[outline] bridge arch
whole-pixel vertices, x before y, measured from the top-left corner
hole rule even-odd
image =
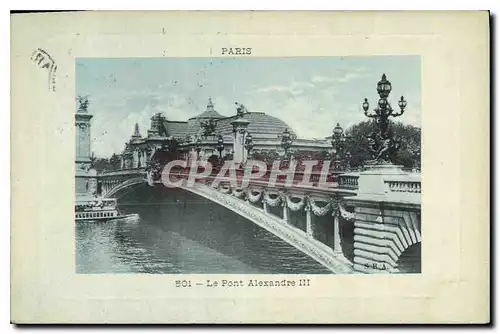
[[[403,251],[403,252],[398,259],[397,263],[399,268],[400,272],[409,273],[421,273],[421,260],[420,262],[421,254],[421,241],[413,244]]]
[[[389,272],[394,273],[405,272],[409,267],[407,257],[414,259],[413,252],[417,250],[421,242],[420,218],[417,212],[413,211],[408,211],[408,208],[392,208],[389,210],[382,210],[378,208],[357,207],[356,212],[354,226],[354,268],[358,271],[368,273],[372,273]],[[412,263],[410,269],[419,268],[420,264]]]
[[[107,191],[103,196],[105,198],[112,198],[118,193],[121,191],[139,184],[145,184],[147,183],[147,179],[143,177],[134,177],[136,178],[129,179],[117,184],[112,188]]]
[[[251,192],[252,188],[248,188],[241,191],[234,189],[229,193],[227,187],[215,188],[202,183],[195,183],[194,186],[187,186],[183,185],[178,188],[180,188],[205,198],[234,212],[273,234],[323,265],[334,273],[344,274],[353,273],[352,264],[347,261],[344,257],[334,253],[332,249],[327,247],[320,242],[308,236],[303,232],[289,224],[279,217],[268,213],[265,209],[260,209],[241,199],[240,193],[245,192]],[[247,194],[247,200],[251,201],[251,199]]]
[[[230,189],[226,187],[214,188],[208,185],[201,183],[196,183],[192,186],[183,185],[178,187],[184,190],[200,196],[226,208],[268,231],[323,265],[334,273],[346,274],[353,273],[352,264],[339,254],[334,253],[332,249],[326,246],[319,241],[312,238],[302,231],[286,222],[285,220],[251,204],[253,190],[249,188],[244,190]],[[143,177],[136,177],[118,184],[107,192],[103,197],[110,198],[122,191],[139,184],[147,184],[147,179]],[[243,195],[248,199],[245,201]]]

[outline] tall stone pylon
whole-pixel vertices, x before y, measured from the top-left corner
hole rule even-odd
[[[93,115],[88,112],[89,101],[87,97],[78,97],[78,109],[75,115],[75,136],[76,149],[75,160],[75,191],[77,196],[89,195],[93,192],[95,177],[95,171],[91,170],[91,120]]]
[[[242,117],[234,120],[231,124],[233,126],[234,138],[233,149],[234,153],[233,160],[236,163],[244,163],[246,160],[246,150],[244,144],[247,133],[247,129],[250,122]]]

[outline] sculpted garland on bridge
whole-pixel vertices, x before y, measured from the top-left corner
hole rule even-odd
[[[77,164],[85,166],[77,174],[77,192],[76,221],[93,220],[140,219],[135,215],[123,216],[118,210],[116,197],[136,186],[179,188],[210,200],[242,216],[275,235],[335,273],[397,273],[408,249],[420,246],[420,146],[395,134],[396,127],[388,118],[401,116],[405,112],[407,103],[403,96],[398,100],[399,112],[394,111],[389,101],[392,85],[384,73],[376,86],[380,98],[373,113],[369,113],[369,101],[365,99],[361,106],[366,116],[374,121],[361,124],[368,130],[357,134],[352,127],[345,131],[336,121],[331,134],[320,140],[302,139],[283,121],[266,113],[249,111],[241,102],[235,102],[236,114],[228,116],[219,115],[210,97],[204,112],[185,121],[169,121],[162,113],[152,115],[147,135],[143,138],[137,123],[123,151],[114,159],[113,166],[96,174],[89,150],[81,149],[90,146],[90,135],[82,130],[77,131]],[[76,121],[77,129],[90,129],[89,99],[80,97]],[[329,220],[330,232],[322,230],[319,222]],[[359,162],[360,151],[367,152],[370,156]],[[352,239],[345,238],[346,230],[352,230]],[[418,257],[418,269],[411,269],[419,273],[420,261]],[[103,202],[108,205],[104,211]]]

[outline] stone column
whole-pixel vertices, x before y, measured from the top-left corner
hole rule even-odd
[[[138,164],[138,151],[136,150],[134,150],[132,156],[132,168],[136,168]]]
[[[268,209],[267,204],[264,198],[262,199],[263,205],[263,211],[266,213],[268,213]]]
[[[88,154],[90,155],[92,154],[91,145],[91,128],[89,123],[87,126],[87,133],[86,131],[87,139],[87,146]]]
[[[244,141],[247,127],[250,122],[243,118],[238,118],[230,124],[233,126],[234,136],[233,148],[234,152],[233,156],[233,160],[236,163],[241,163],[245,161],[245,152]]]
[[[306,232],[308,237],[314,238],[314,232],[312,223],[311,208],[309,203],[306,203],[304,210],[305,210],[306,214]]]
[[[288,207],[286,203],[286,200],[284,200],[282,201],[283,211],[283,220],[288,223],[289,221],[289,216]]]
[[[333,214],[334,220],[334,247],[333,249],[335,254],[341,254],[343,253],[342,249],[340,236],[339,219],[339,210],[334,210]]]
[[[235,135],[234,146],[234,161],[238,163],[240,163],[244,161],[244,148],[243,144],[244,140],[244,135],[245,134],[240,131],[236,131]]]
[[[248,152],[246,148],[245,149],[245,145],[247,134],[247,132],[244,132],[242,138],[242,150],[243,162],[246,162],[248,159]]]

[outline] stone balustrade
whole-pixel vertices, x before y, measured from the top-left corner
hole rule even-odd
[[[418,181],[408,181],[404,180],[398,181],[394,181],[386,180],[385,183],[386,184],[389,191],[390,192],[398,192],[417,193],[421,193],[421,183]]]
[[[358,183],[359,175],[357,174],[342,174],[338,176],[338,186],[342,188],[349,189],[357,189],[358,187]]]
[[[392,202],[404,202],[421,203],[421,187],[420,174],[414,173],[409,173],[405,175],[390,176],[386,176],[383,178],[384,184],[384,188],[385,194],[388,200]]]
[[[412,194],[420,194],[421,190],[420,173],[406,173],[399,175],[381,176],[385,187],[385,193],[388,194],[395,195],[394,193],[401,195],[405,193]],[[348,174],[342,174],[338,176],[338,188],[344,189],[357,190],[360,184],[358,183],[360,176],[359,174],[350,173]]]

